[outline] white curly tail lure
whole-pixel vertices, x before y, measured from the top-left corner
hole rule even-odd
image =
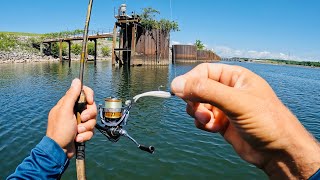
[[[137,102],[139,98],[148,96],[155,97],[165,98],[169,98],[174,95],[173,93],[164,91],[150,91],[148,92],[144,92],[146,93],[139,94],[133,97],[134,102]]]

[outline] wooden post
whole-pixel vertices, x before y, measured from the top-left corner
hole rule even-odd
[[[156,56],[155,65],[158,61],[158,40],[159,42],[158,37],[158,32],[159,32],[156,28],[155,33],[156,31]]]
[[[94,39],[94,64],[96,67],[97,53],[97,39]]]
[[[112,65],[115,65],[116,56],[115,51],[116,42],[117,34],[117,24],[115,23],[113,31],[113,38],[112,53]]]
[[[135,59],[133,58],[135,54],[136,37],[136,26],[137,25],[133,24],[132,28],[132,32],[131,47],[131,53],[129,61],[130,61],[130,65],[131,67],[134,63],[133,60]]]
[[[127,29],[126,29],[122,27],[120,28],[119,39],[119,49],[123,49],[127,48],[128,50],[128,45],[127,41],[128,43],[127,36],[128,36],[127,33]],[[129,59],[125,57],[124,58],[124,54],[125,54],[129,53],[126,51],[119,51],[119,56],[118,54],[119,60],[119,64],[122,65],[124,64],[124,60]],[[124,37],[125,39],[126,37],[125,41],[126,40],[124,44]]]
[[[53,43],[49,42],[49,55],[52,55],[52,44]]]
[[[59,43],[59,56],[61,63],[62,61],[62,40],[60,40]]]
[[[125,47],[123,41],[124,43],[124,38],[125,36],[123,35],[125,30],[121,27],[120,29],[119,36],[119,49],[121,49]],[[119,51],[118,58],[119,56],[119,62],[117,62],[121,65],[124,63],[122,63],[124,59],[123,53],[124,54],[128,52],[126,52],[124,53],[123,51]]]
[[[44,44],[42,43],[40,43],[40,55],[43,55],[43,48]]]
[[[68,41],[68,54],[69,64],[69,68],[71,65],[71,41]]]

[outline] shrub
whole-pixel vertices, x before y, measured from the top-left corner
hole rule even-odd
[[[95,50],[94,43],[92,42],[88,42],[87,47],[88,56],[89,55],[95,55]]]
[[[52,45],[51,54],[55,57],[59,57],[59,49],[60,43],[58,42],[56,43],[52,43]],[[65,56],[67,55],[67,45],[66,43],[62,43],[62,55]]]
[[[34,48],[38,50],[40,50],[41,39],[39,38],[31,37],[33,38],[29,38],[27,41],[27,42],[26,46],[30,48]]]
[[[18,38],[14,35],[7,34],[1,33],[0,34],[0,50],[3,51],[9,51],[16,47],[18,42],[17,39]]]
[[[103,46],[105,47],[102,47],[101,51],[103,56],[105,57],[110,56],[111,51],[109,47],[107,46]]]
[[[79,44],[72,44],[71,48],[71,52],[76,55],[79,55],[80,54],[82,50],[82,46]]]
[[[76,29],[77,30],[69,31],[55,32],[51,33],[47,33],[42,35],[42,38],[46,39],[55,38],[67,37],[74,36],[81,36],[83,34],[84,30]]]

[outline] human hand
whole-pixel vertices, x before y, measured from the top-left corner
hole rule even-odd
[[[51,110],[49,114],[48,121],[47,131],[46,135],[55,141],[66,153],[68,158],[72,158],[75,153],[75,146],[74,141],[79,142],[84,142],[89,140],[93,137],[93,132],[96,122],[97,109],[96,105],[94,101],[94,92],[89,88],[85,86],[83,87],[86,97],[87,103],[87,107],[81,114],[81,121],[83,122],[77,125],[77,121],[74,112],[74,106],[77,101],[81,91],[81,83],[79,79],[73,79],[70,89],[66,92],[65,96],[61,98],[57,104]]]
[[[311,176],[320,166],[320,153],[319,144],[304,128],[293,114],[283,105],[267,82],[259,76],[248,70],[242,67],[219,64],[201,64],[189,72],[174,79],[171,85],[172,92],[183,99],[187,102],[187,113],[195,118],[195,125],[199,128],[211,132],[219,132],[233,147],[240,157],[262,169],[272,178],[300,178],[305,179]]]

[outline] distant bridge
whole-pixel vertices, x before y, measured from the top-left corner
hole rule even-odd
[[[64,37],[49,39],[42,41],[41,52],[43,52],[43,44],[49,44],[49,51],[51,51],[52,45],[52,43],[56,43],[59,42],[59,56],[61,62],[63,60],[62,55],[62,42],[67,42],[69,47],[68,54],[69,66],[71,62],[71,41],[76,41],[83,40],[83,36],[74,36],[72,37]],[[95,52],[94,57],[94,62],[96,65],[97,53],[97,39],[106,38],[113,38],[113,33],[103,33],[105,34],[101,34],[89,35],[88,38],[89,41],[94,41]]]
[[[67,42],[79,40],[83,40],[83,36],[76,36],[72,37],[67,37],[61,38],[47,39],[42,42],[42,43],[46,43],[61,42],[61,41],[63,42]],[[107,33],[103,34],[99,34],[93,35],[88,36],[88,40],[93,41],[91,40],[95,40],[101,38],[111,38],[113,37],[113,33]]]

